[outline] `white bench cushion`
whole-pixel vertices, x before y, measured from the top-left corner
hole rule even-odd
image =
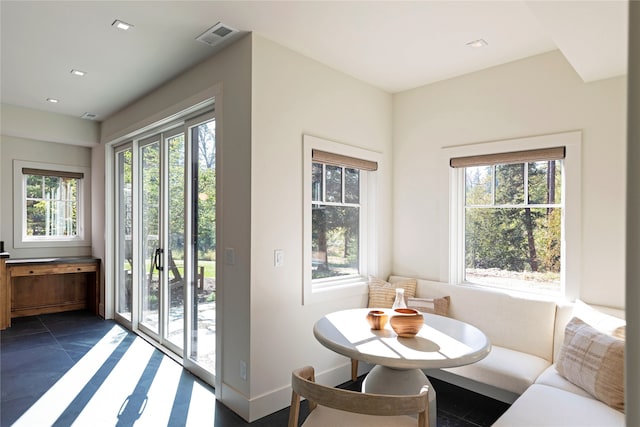
[[[547,385],[586,397],[593,398],[590,394],[581,388],[570,382],[559,374],[554,364],[549,367],[539,376],[535,382],[537,384]]]
[[[521,396],[513,404],[496,422],[492,427],[531,427],[535,426],[556,427],[582,427],[593,426],[602,427],[625,426],[624,414],[594,399],[543,384],[534,384]]]
[[[488,384],[518,394],[522,394],[528,387],[534,383],[536,379],[544,370],[550,366],[549,362],[539,357],[497,346],[493,346],[491,351],[487,357],[475,363],[469,365],[458,367],[445,369],[446,371],[472,379],[476,381]]]

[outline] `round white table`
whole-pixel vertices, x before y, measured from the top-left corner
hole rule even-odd
[[[491,349],[490,341],[484,333],[472,325],[447,317],[424,313],[424,324],[418,334],[411,338],[398,337],[388,322],[383,330],[371,330],[366,318],[369,308],[340,311],[328,314],[316,322],[313,331],[316,338],[322,345],[347,357],[371,363],[376,365],[366,376],[362,388],[363,392],[382,394],[418,394],[424,385],[429,386],[430,416],[430,425],[436,426],[436,393],[422,369],[455,367],[470,364],[482,359],[488,355]],[[385,311],[391,316],[393,311],[389,309]]]

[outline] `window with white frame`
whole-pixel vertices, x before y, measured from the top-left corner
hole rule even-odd
[[[88,183],[88,169],[83,167],[52,165],[30,162],[14,161],[15,203],[15,218],[20,220],[20,227],[16,227],[14,245],[18,247],[41,246],[74,246],[88,244],[88,237],[84,230],[86,206],[85,194]]]
[[[575,228],[571,230],[572,238],[568,240],[566,222],[567,177],[566,168],[567,146],[545,147],[526,150],[451,157],[450,162],[454,186],[454,209],[452,241],[453,281],[520,291],[548,294],[561,294],[565,292],[566,254],[566,241],[575,242]],[[575,208],[575,200],[573,196],[571,215],[579,215]],[[569,176],[576,177],[576,171],[571,170]],[[575,163],[570,164],[575,169]]]
[[[367,275],[373,272],[375,249],[375,233],[371,232],[375,226],[373,210],[375,195],[375,172],[378,166],[378,153],[309,136],[305,136],[305,180],[305,301],[313,300],[313,295],[328,290],[344,289],[365,283]]]

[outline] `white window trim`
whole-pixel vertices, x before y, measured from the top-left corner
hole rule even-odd
[[[91,209],[90,204],[91,172],[89,168],[80,166],[53,164],[19,160],[13,160],[14,208],[14,248],[80,247],[86,247],[91,245],[90,216]],[[25,240],[24,229],[26,212],[24,212],[25,202],[24,198],[25,194],[23,168],[30,168],[57,171],[84,173],[78,189],[78,214],[77,218],[78,236],[71,238],[50,238],[38,240]]]
[[[376,162],[381,170],[382,155],[377,152],[332,141],[308,135],[303,135],[303,290],[303,305],[339,299],[351,296],[367,294],[368,290],[368,275],[378,275],[378,237],[380,233],[376,212],[378,208],[377,197],[377,172],[361,171],[361,198],[360,208],[363,215],[360,224],[360,274],[356,276],[350,276],[346,278],[337,278],[312,280],[312,202],[312,150],[315,149]]]
[[[563,260],[561,274],[561,290],[558,296],[573,300],[578,297],[581,275],[582,244],[581,219],[581,164],[581,151],[582,131],[572,131],[563,133],[456,146],[442,148],[442,163],[449,171],[449,238],[443,243],[449,247],[441,249],[449,253],[449,284],[464,284],[464,245],[463,241],[464,231],[464,195],[462,190],[464,181],[464,168],[449,168],[449,159],[455,157],[481,155],[566,146],[566,156],[563,161],[564,183],[562,190],[562,199],[564,203],[561,254]]]

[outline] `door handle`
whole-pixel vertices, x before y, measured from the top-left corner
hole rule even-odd
[[[158,271],[163,271],[163,267],[161,263],[162,261],[162,257],[163,249],[158,248],[155,252],[154,257],[154,263],[153,263],[156,267]]]

